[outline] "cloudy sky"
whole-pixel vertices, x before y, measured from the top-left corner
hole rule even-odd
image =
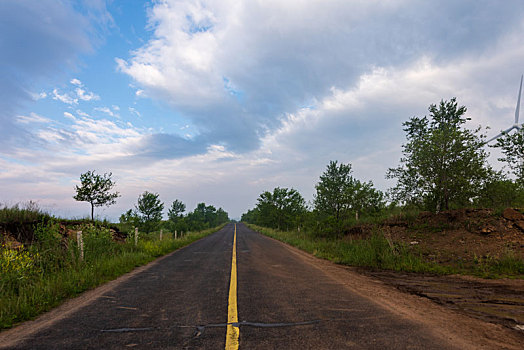
[[[235,219],[254,205],[259,194],[276,186],[297,188],[308,201],[312,199],[316,182],[330,160],[352,163],[355,176],[384,190],[394,184],[383,178],[387,168],[397,166],[405,137],[401,124],[412,116],[426,116],[428,105],[453,97],[468,108],[471,129],[479,125],[492,127],[486,132],[489,136],[512,124],[520,76],[524,71],[524,1],[468,0],[458,1],[384,0],[277,0],[222,0],[110,1],[10,0],[0,2],[0,203],[11,204],[33,200],[53,214],[66,217],[89,216],[89,205],[72,199],[80,173],[93,169],[100,173],[112,172],[121,196],[114,206],[97,210],[98,217],[116,220],[120,214],[134,205],[139,194],[146,190],[159,193],[167,208],[175,198],[183,201],[191,211],[199,201],[222,207]],[[494,166],[497,157],[491,150]]]

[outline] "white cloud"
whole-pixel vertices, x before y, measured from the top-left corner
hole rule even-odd
[[[474,61],[508,47],[496,47],[520,26],[524,5],[517,2],[481,5],[475,1],[434,3],[411,1],[388,2],[378,1],[336,2],[270,1],[265,2],[204,0],[199,2],[167,0],[154,5],[149,12],[149,22],[155,36],[144,46],[134,51],[130,60],[116,59],[118,69],[132,77],[138,86],[137,95],[145,95],[167,102],[180,113],[191,120],[210,144],[220,143],[235,151],[250,151],[260,146],[260,137],[280,126],[282,117],[316,101],[355,89],[357,84],[366,84],[360,79],[381,70],[402,69],[415,65],[426,64],[437,66],[454,64],[457,60]],[[514,46],[521,46],[522,39],[514,38]],[[356,99],[353,104],[366,108],[364,103]],[[384,88],[376,85],[377,92]],[[432,87],[436,91],[445,89]]]
[[[31,95],[33,99],[33,100],[37,101],[43,99],[45,99],[47,97],[47,93],[45,92],[41,92],[39,93],[32,93]]]
[[[141,113],[139,111],[132,107],[129,107],[128,110],[133,114],[139,117],[141,117]]]
[[[78,79],[74,78],[70,80],[70,83],[77,86],[82,87],[83,85],[83,83]]]
[[[21,115],[16,118],[19,123],[26,124],[38,123],[42,123],[46,124],[51,122],[51,120],[47,118],[41,116],[35,113],[31,112],[29,116],[25,116]]]
[[[72,114],[68,112],[65,112],[63,113],[64,117],[65,117],[71,120],[75,121],[76,119],[73,114]]]
[[[53,92],[53,99],[56,100],[60,101],[66,104],[72,105],[74,104],[78,104],[78,99],[76,98],[71,97],[68,93],[60,94],[57,89],[54,89]]]
[[[116,117],[117,116],[110,108],[106,107],[97,107],[93,109],[97,111],[99,111],[105,113],[110,116],[112,117]]]
[[[401,1],[264,1],[166,1],[153,3],[149,20],[152,38],[127,59],[116,59],[118,69],[135,80],[132,88],[137,97],[157,99],[187,120],[190,127],[182,127],[176,132],[187,133],[186,138],[155,132],[152,127],[155,123],[143,107],[142,130],[127,120],[93,118],[81,110],[63,115],[72,122],[67,126],[38,125],[44,148],[36,150],[21,149],[11,155],[26,165],[0,163],[0,169],[13,166],[13,173],[0,172],[0,180],[9,179],[9,197],[23,190],[22,179],[38,179],[34,193],[42,196],[51,188],[61,193],[60,203],[72,203],[70,189],[57,188],[56,183],[76,179],[79,173],[91,168],[115,173],[123,198],[107,211],[115,218],[132,204],[145,188],[159,192],[167,202],[180,197],[191,209],[199,200],[223,207],[235,216],[253,206],[260,192],[279,186],[295,187],[310,201],[319,175],[331,159],[352,163],[356,176],[364,180],[372,180],[383,190],[389,185],[384,176],[386,168],[397,165],[404,137],[401,124],[412,116],[426,114],[429,104],[456,96],[460,104],[467,105],[472,127],[481,123],[500,130],[512,119],[524,50],[522,17],[524,3],[517,1],[495,3],[443,1],[439,2]],[[53,93],[53,98],[74,105],[90,94],[85,86],[70,81],[84,92]],[[99,107],[99,111],[111,116],[118,108]],[[130,114],[141,115],[135,107],[127,107]]]
[[[81,88],[76,88],[75,91],[77,96],[80,100],[87,101],[96,100],[100,100],[100,97],[97,95],[91,92],[87,92],[87,91]]]

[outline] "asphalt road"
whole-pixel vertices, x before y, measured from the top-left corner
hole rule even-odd
[[[224,349],[225,345],[234,229],[234,224],[229,224],[224,229],[174,253],[143,271],[109,289],[73,312],[30,335],[21,342],[7,347],[14,349],[118,349],[126,348],[149,349],[159,348],[188,349]],[[451,344],[423,326],[389,311],[374,303],[372,299],[360,296],[328,276],[321,267],[305,261],[283,244],[254,232],[241,224],[237,224],[237,294],[239,338],[240,349],[444,349],[453,348]],[[11,330],[11,335],[16,336],[16,330]]]

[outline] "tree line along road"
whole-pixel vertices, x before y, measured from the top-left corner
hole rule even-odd
[[[519,348],[522,337],[508,329],[471,319],[414,296],[406,295],[352,271],[315,258],[251,230],[244,225],[231,223],[219,231],[207,237],[103,286],[88,292],[41,317],[0,334],[0,348],[17,349],[225,349],[436,349]]]

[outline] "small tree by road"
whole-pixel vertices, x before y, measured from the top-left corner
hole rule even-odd
[[[398,167],[389,169],[386,178],[397,178],[397,185],[391,191],[392,199],[408,204],[413,204],[434,211],[448,210],[452,207],[463,207],[471,204],[472,200],[478,196],[486,181],[488,181],[492,171],[487,162],[488,155],[483,148],[485,144],[484,137],[478,135],[480,127],[473,131],[463,126],[470,119],[465,117],[466,107],[458,107],[457,100],[453,98],[449,101],[441,101],[438,106],[434,105],[429,106],[430,117],[413,117],[403,124],[407,139],[407,143],[403,147],[403,156]]]
[[[384,207],[384,197],[382,192],[374,188],[372,182],[363,182],[353,177],[351,164],[338,163],[337,161],[330,161],[325,172],[320,176],[320,180],[315,187],[316,191],[314,202],[315,212],[321,222],[332,230],[333,233],[340,234],[352,214],[358,222],[361,213],[370,214],[378,211]]]
[[[524,188],[524,129],[521,129],[512,134],[505,134],[497,140],[497,143],[493,147],[500,148],[503,154],[503,157],[497,160],[504,162],[508,165],[511,172],[515,177],[515,182],[519,187]]]
[[[168,217],[173,229],[176,230],[181,230],[181,226],[183,219],[183,213],[185,212],[186,208],[185,204],[179,200],[177,198],[172,204],[171,208],[168,211]]]
[[[159,222],[162,220],[162,212],[164,208],[164,204],[159,200],[159,194],[146,191],[141,195],[139,196],[138,201],[136,207],[136,213],[139,218],[142,225],[143,230],[148,233],[154,230]]]
[[[85,201],[91,203],[91,220],[94,220],[94,208],[99,207],[104,205],[108,206],[116,203],[116,198],[120,196],[118,192],[110,192],[116,184],[111,178],[112,173],[105,173],[102,175],[96,174],[94,170],[81,174],[80,176],[81,186],[76,185],[75,188],[76,194],[73,198],[78,201]]]

